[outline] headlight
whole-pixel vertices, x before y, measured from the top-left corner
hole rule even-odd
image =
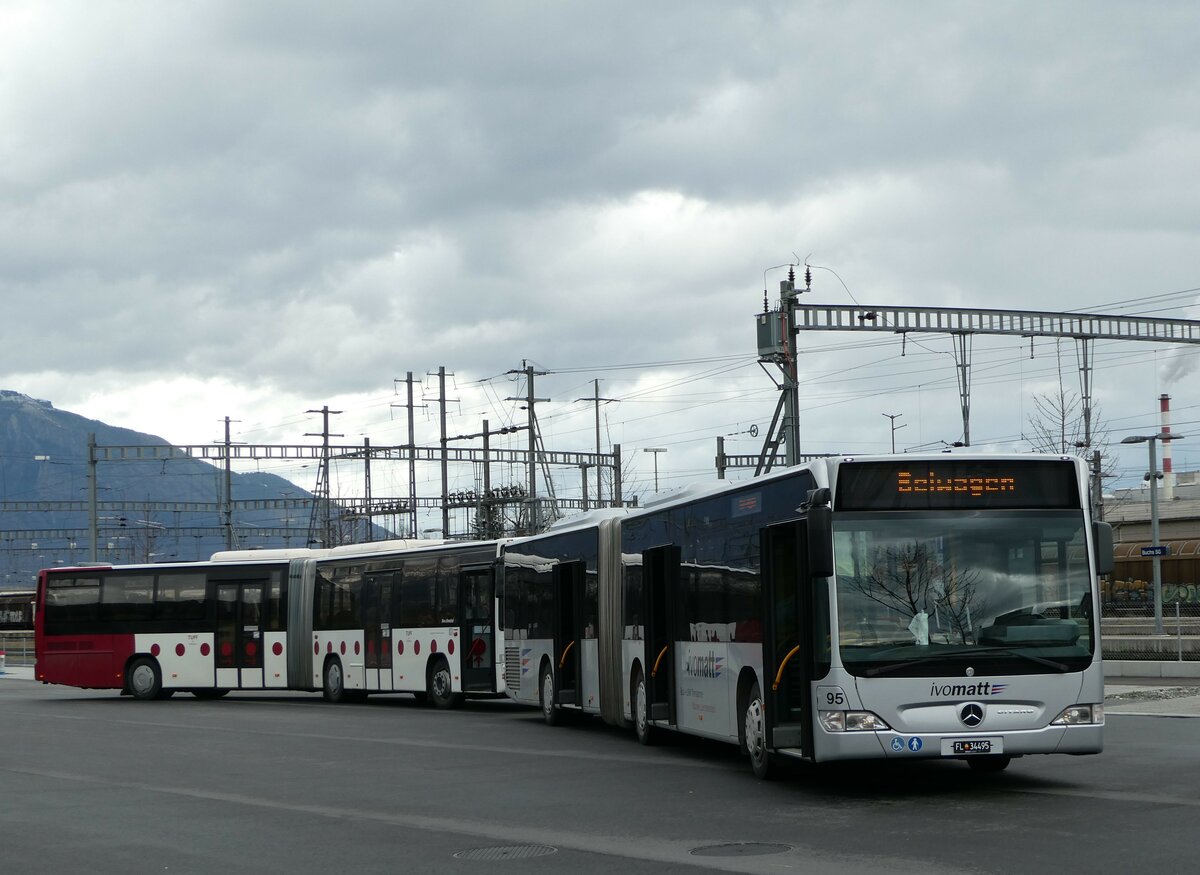
[[[1100,724],[1104,723],[1104,712],[1102,703],[1091,705],[1074,705],[1067,708],[1054,719],[1050,724],[1066,726]]]
[[[827,732],[879,731],[891,728],[877,715],[868,711],[821,711],[819,720],[822,726]]]

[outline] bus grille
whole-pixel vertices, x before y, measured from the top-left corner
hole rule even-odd
[[[521,676],[521,668],[520,647],[512,647],[506,649],[505,656],[505,682],[506,686],[509,690],[518,691],[520,688]]]

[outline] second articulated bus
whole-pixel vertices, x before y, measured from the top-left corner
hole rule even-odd
[[[1097,576],[1112,569],[1111,529],[1089,519],[1086,467],[1074,457],[943,455],[826,459],[743,483],[680,495],[643,510],[582,521],[504,546],[503,612],[507,690],[512,699],[540,707],[549,723],[565,708],[599,715],[612,724],[631,724],[643,743],[664,729],[735,742],[748,753],[755,773],[765,777],[779,755],[810,760],[960,758],[982,771],[1002,769],[1016,756],[1053,753],[1088,754],[1102,750],[1103,678],[1097,614]]]
[[[206,698],[237,690],[321,690],[328,701],[364,698],[369,693],[408,692],[444,708],[456,704],[465,695],[503,693],[502,650],[495,623],[497,542],[452,543],[405,541],[376,543],[313,551],[235,551],[216,554],[211,562],[48,569],[40,573],[35,612],[36,680],[78,687],[122,690],[139,699],[161,698],[183,690]]]

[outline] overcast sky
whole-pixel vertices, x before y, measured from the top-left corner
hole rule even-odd
[[[754,315],[779,299],[780,264],[807,259],[816,267],[810,303],[1088,311],[1187,319],[1200,314],[1200,8],[1194,2],[712,3],[49,3],[0,1],[0,386],[49,400],[57,407],[187,444],[217,440],[230,416],[235,441],[309,444],[322,421],[306,411],[329,405],[340,443],[400,444],[406,440],[403,379],[410,370],[427,385],[416,422],[418,444],[437,443],[436,369],[450,371],[450,434],[523,422],[523,382],[506,372],[533,363],[547,449],[594,450],[594,379],[601,380],[603,445],[622,444],[634,493],[653,490],[651,447],[657,447],[662,489],[712,477],[717,435],[728,435],[730,452],[758,453],[778,395],[757,360]],[[897,450],[962,439],[951,338],[803,333],[802,450],[861,454]],[[1075,344],[1017,339],[981,337],[974,341],[971,440],[977,448],[1027,449],[1036,399],[1059,385],[1079,395]],[[1093,389],[1111,439],[1156,430],[1159,393],[1171,394],[1176,431],[1187,434],[1200,419],[1195,348],[1098,341]],[[1117,472],[1131,482],[1145,470],[1145,447],[1123,448]],[[1175,468],[1200,467],[1200,433],[1175,447]],[[408,472],[376,472],[375,492],[405,493]],[[263,465],[310,487],[311,471]],[[579,494],[578,473],[564,472],[562,493]],[[437,492],[437,471],[422,473],[422,492]],[[358,474],[346,468],[339,488],[351,493]],[[452,486],[473,485],[465,468]]]

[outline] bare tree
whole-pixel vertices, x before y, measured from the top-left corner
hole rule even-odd
[[[980,618],[986,611],[986,606],[978,600],[978,572],[971,570],[962,572],[939,561],[932,553],[928,544],[914,541],[911,545],[885,547],[874,550],[865,573],[851,577],[851,584],[863,597],[905,617],[914,618],[923,612],[935,614],[941,628],[949,627],[953,635],[963,644],[968,642],[972,626],[972,616]]]
[[[1051,391],[1033,396],[1035,410],[1028,418],[1029,431],[1021,436],[1034,452],[1089,457],[1095,451],[1099,451],[1101,458],[1101,476],[1106,477],[1115,474],[1115,459],[1109,452],[1108,430],[1100,415],[1100,407],[1093,402],[1090,415],[1090,429],[1086,429],[1081,394],[1067,389],[1064,379],[1061,340],[1056,342],[1057,386]]]

